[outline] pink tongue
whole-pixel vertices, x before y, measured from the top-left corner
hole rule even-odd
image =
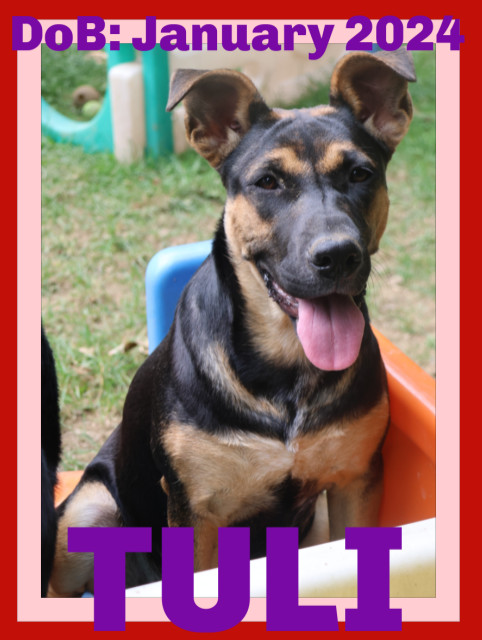
[[[342,370],[352,365],[357,359],[364,331],[365,321],[363,315],[350,296],[335,294],[328,296],[310,300],[298,299],[298,313],[297,332],[305,353],[310,362],[318,368],[324,370]]]

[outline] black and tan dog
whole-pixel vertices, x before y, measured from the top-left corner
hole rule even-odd
[[[386,381],[378,346],[370,327],[364,296],[370,269],[370,255],[376,251],[387,220],[388,204],[385,170],[392,153],[408,129],[413,110],[406,82],[415,80],[411,57],[406,52],[352,53],[339,60],[332,77],[330,105],[290,111],[269,109],[248,77],[231,70],[204,71],[182,70],[173,75],[168,110],[184,99],[187,135],[194,148],[220,172],[228,197],[211,254],[185,288],[170,333],[135,375],[126,399],[122,421],[86,471],[79,486],[60,509],[56,560],[51,586],[57,595],[74,595],[93,588],[93,563],[89,555],[67,553],[68,526],[151,526],[153,554],[127,554],[127,586],[158,580],[161,576],[161,527],[171,526],[194,527],[196,569],[217,566],[217,527],[234,525],[251,527],[252,556],[264,554],[266,526],[296,526],[303,537],[311,526],[317,496],[326,489],[331,539],[343,538],[346,526],[376,526],[382,485],[381,447],[390,421]]]

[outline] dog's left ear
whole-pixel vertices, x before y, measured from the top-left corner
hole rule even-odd
[[[330,102],[334,107],[344,103],[350,107],[355,116],[373,136],[383,141],[392,153],[406,132],[412,118],[412,103],[408,88],[408,81],[416,81],[412,55],[403,48],[392,52],[380,51],[375,53],[353,52],[343,57],[336,66],[331,79]]]
[[[169,99],[166,110],[170,111],[183,99],[186,110],[185,124],[188,141],[214,168],[219,168],[223,161],[239,143],[242,138],[256,120],[271,112],[249,78],[243,74],[234,70],[222,69],[211,71],[180,69],[175,72],[171,79]]]

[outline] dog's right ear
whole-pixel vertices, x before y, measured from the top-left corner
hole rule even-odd
[[[166,110],[170,111],[183,99],[186,110],[185,123],[187,139],[190,143],[213,167],[218,168],[239,143],[242,138],[256,120],[270,113],[270,111],[250,79],[242,73],[232,70],[225,69],[210,71],[203,71],[187,69],[176,70],[171,79],[169,99]]]
[[[331,79],[330,102],[334,107],[344,103],[350,107],[354,115],[372,135],[386,144],[391,153],[408,130],[413,111],[411,98],[408,89],[408,83],[416,80],[412,56],[405,48],[390,52],[386,51],[368,52],[351,52],[340,59],[335,68]]]

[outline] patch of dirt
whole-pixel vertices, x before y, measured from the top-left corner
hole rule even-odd
[[[61,469],[68,467],[71,460],[75,459],[75,465],[84,468],[91,461],[107,438],[120,422],[121,416],[119,415],[104,416],[99,413],[97,414],[86,414],[79,416],[70,416],[66,418],[62,416],[63,427],[62,436],[62,449],[63,453],[62,460]]]

